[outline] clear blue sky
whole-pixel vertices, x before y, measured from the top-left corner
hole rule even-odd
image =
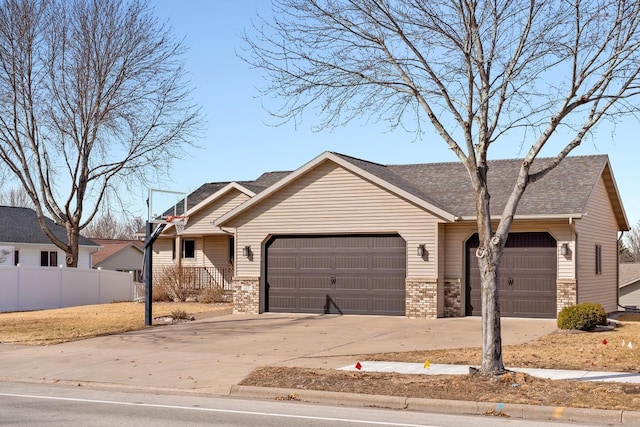
[[[420,140],[413,142],[416,136],[401,130],[390,132],[384,127],[366,124],[364,120],[332,131],[312,132],[311,127],[316,121],[312,111],[307,112],[304,121],[296,127],[291,124],[275,127],[274,122],[263,108],[256,87],[263,86],[261,70],[252,69],[235,54],[242,50],[241,32],[245,29],[249,31],[257,12],[270,15],[270,2],[266,0],[192,0],[186,1],[164,0],[151,0],[160,19],[168,19],[176,37],[182,38],[189,49],[186,59],[186,66],[195,87],[194,101],[201,106],[205,117],[204,137],[196,142],[203,148],[192,150],[192,157],[176,162],[169,172],[170,180],[159,186],[189,193],[205,182],[252,180],[267,171],[295,169],[326,150],[339,152],[374,162],[390,164],[458,161],[438,136],[427,127],[427,134]],[[640,219],[640,201],[637,196],[638,162],[640,155],[640,145],[635,141],[640,130],[637,120],[629,120],[617,126],[614,134],[609,127],[600,128],[593,141],[586,141],[571,155],[608,154],[629,221],[632,226]],[[519,145],[496,147],[491,159],[519,157]],[[144,203],[147,193],[141,189],[139,209],[133,212],[146,218]]]

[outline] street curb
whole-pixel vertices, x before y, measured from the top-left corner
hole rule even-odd
[[[452,414],[471,415],[494,415],[525,419],[565,421],[570,422],[616,424],[621,425],[640,425],[640,412],[632,411],[543,406],[504,403],[430,399],[350,393],[330,392],[314,390],[277,388],[233,385],[228,396],[247,398],[276,400],[299,401],[347,406],[353,406],[372,407]]]

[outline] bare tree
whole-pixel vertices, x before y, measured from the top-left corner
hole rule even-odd
[[[248,47],[245,60],[266,72],[270,83],[263,90],[283,101],[272,114],[284,120],[299,120],[303,111],[316,107],[322,119],[318,129],[337,127],[362,116],[378,121],[387,121],[390,127],[417,126],[418,132],[428,122],[465,166],[474,189],[480,245],[477,252],[482,282],[482,321],[483,344],[481,372],[487,375],[503,372],[499,301],[497,281],[503,249],[521,197],[529,184],[542,178],[576,148],[602,119],[613,119],[638,110],[634,96],[638,94],[640,2],[627,0],[580,1],[506,0],[487,1],[409,0],[273,0],[274,18],[260,18],[252,33],[244,36]],[[492,229],[490,203],[488,156],[490,147],[500,141],[510,141],[524,152],[518,176],[496,229]],[[537,157],[545,145],[557,150],[553,161],[545,167],[532,168]]]
[[[0,138],[0,160],[15,180],[19,181],[33,203],[42,229],[54,244],[66,252],[66,266],[77,266],[79,232],[91,222],[105,197],[110,194],[118,198],[118,192],[146,182],[148,174],[164,173],[172,159],[180,156],[199,123],[198,109],[189,104],[190,91],[185,82],[182,64],[183,46],[172,38],[169,27],[158,22],[145,0],[5,0],[0,2]],[[67,229],[67,241],[59,240],[46,226],[45,214]]]
[[[95,217],[93,221],[84,228],[83,234],[85,237],[99,239],[133,239],[135,233],[144,230],[145,222],[142,217],[133,217],[127,220],[122,221],[108,212],[99,217]]]
[[[0,205],[19,207],[24,207],[33,209],[34,206],[32,201],[29,197],[25,190],[21,187],[13,187],[4,192],[0,193]]]
[[[629,258],[628,262],[640,262],[640,221],[634,226],[625,235],[624,241],[626,249],[629,253]]]

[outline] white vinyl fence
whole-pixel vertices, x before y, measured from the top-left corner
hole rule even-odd
[[[110,303],[114,301],[131,301],[134,297],[134,285],[132,274],[107,270],[30,266],[10,267],[1,266],[0,271],[0,312],[46,309],[105,303]]]

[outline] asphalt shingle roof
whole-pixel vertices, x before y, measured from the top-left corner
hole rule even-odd
[[[237,181],[238,184],[257,194],[263,191],[270,186],[291,173],[291,171],[280,171],[276,172],[269,172],[263,173],[258,179],[251,181]],[[222,189],[231,183],[231,181],[221,182],[205,183],[187,196],[187,209],[191,209],[199,204],[213,194]],[[182,215],[184,207],[182,201],[175,206],[175,211],[178,215]],[[174,207],[172,206],[164,212],[164,215],[173,215],[174,211]]]
[[[5,206],[0,206],[0,242],[7,243],[53,244],[40,228],[35,211],[28,208]],[[53,234],[61,240],[67,243],[67,234],[65,228],[57,224],[49,218],[44,218]],[[99,246],[90,239],[80,236],[79,243],[82,246]]]
[[[459,162],[394,165],[384,165],[336,153],[331,153],[356,167],[373,175],[381,180],[418,198],[445,212],[457,217],[472,218],[476,215],[474,194],[468,174],[463,164]],[[539,181],[530,183],[519,204],[517,214],[521,216],[569,216],[583,213],[587,202],[609,159],[606,155],[568,157]],[[489,170],[488,175],[492,214],[497,217],[501,214],[515,184],[522,159],[488,161]],[[289,175],[290,171],[265,173],[254,181],[241,181],[237,183],[257,194]],[[194,206],[230,182],[205,184],[188,196],[189,207]],[[552,158],[538,158],[532,166],[531,174],[541,170],[553,160]],[[616,214],[621,227],[626,221],[622,208],[617,204],[620,212]]]
[[[640,280],[640,263],[620,263],[619,266],[619,286],[623,286],[635,283]]]
[[[530,183],[519,204],[517,211],[518,215],[569,215],[583,212],[589,197],[607,160],[607,155],[566,157],[558,166],[537,182]],[[398,175],[406,182],[425,192],[436,201],[436,205],[447,211],[459,216],[475,216],[475,201],[470,179],[463,163],[442,163],[407,165],[389,165],[389,169]],[[491,210],[494,215],[501,214],[515,184],[522,160],[518,159],[490,161],[488,175],[489,191],[491,195]],[[553,159],[541,158],[536,160],[531,169],[532,173],[540,170]]]

